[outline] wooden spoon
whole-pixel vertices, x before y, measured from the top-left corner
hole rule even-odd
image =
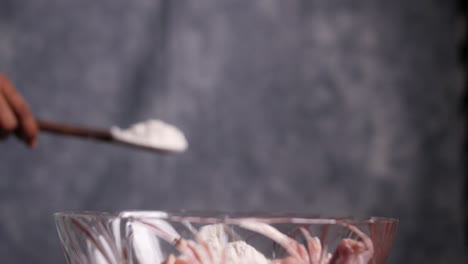
[[[160,154],[171,154],[179,152],[171,149],[165,148],[164,146],[160,146],[136,144],[126,141],[124,141],[114,137],[110,131],[110,129],[99,129],[73,125],[61,123],[42,120],[38,119],[37,121],[40,131],[58,135],[76,137],[80,138],[91,139],[108,143],[114,143],[127,146],[150,151],[156,152]]]

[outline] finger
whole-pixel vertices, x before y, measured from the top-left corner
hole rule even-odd
[[[1,131],[3,135],[9,134],[17,129],[18,123],[16,117],[14,113],[11,109],[9,105],[6,100],[2,94],[0,94],[0,131]]]
[[[3,92],[7,102],[11,107],[18,120],[20,129],[20,133],[22,136],[30,146],[35,146],[37,139],[38,129],[37,124],[26,102],[22,97],[16,90],[10,80],[3,75],[0,75],[0,81]]]

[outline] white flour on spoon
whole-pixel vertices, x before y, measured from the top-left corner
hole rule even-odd
[[[160,120],[148,120],[143,122],[137,123],[131,126],[127,129],[123,129],[118,127],[112,127],[110,131],[113,138],[117,140],[131,144],[152,148],[162,149],[175,152],[182,152],[186,150],[188,146],[187,140],[182,132],[177,128]]]

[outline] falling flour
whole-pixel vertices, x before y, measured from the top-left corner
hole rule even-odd
[[[138,145],[145,147],[160,149],[176,152],[182,152],[186,150],[188,146],[187,140],[182,132],[177,128],[160,120],[147,120],[147,121],[135,124],[126,129],[122,129],[118,127],[112,127],[110,131],[113,138],[117,140],[131,144]]]

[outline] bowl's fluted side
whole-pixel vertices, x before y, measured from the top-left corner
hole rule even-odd
[[[125,264],[184,263],[207,264],[251,264],[275,263],[280,264],[294,263],[331,264],[347,263],[352,264],[381,264],[385,262],[390,253],[398,221],[393,219],[375,218],[359,221],[344,219],[317,219],[276,217],[264,218],[241,217],[233,218],[216,216],[208,217],[175,215],[152,213],[129,213],[116,215],[94,214],[68,214],[64,213],[56,215],[56,225],[67,263]]]

